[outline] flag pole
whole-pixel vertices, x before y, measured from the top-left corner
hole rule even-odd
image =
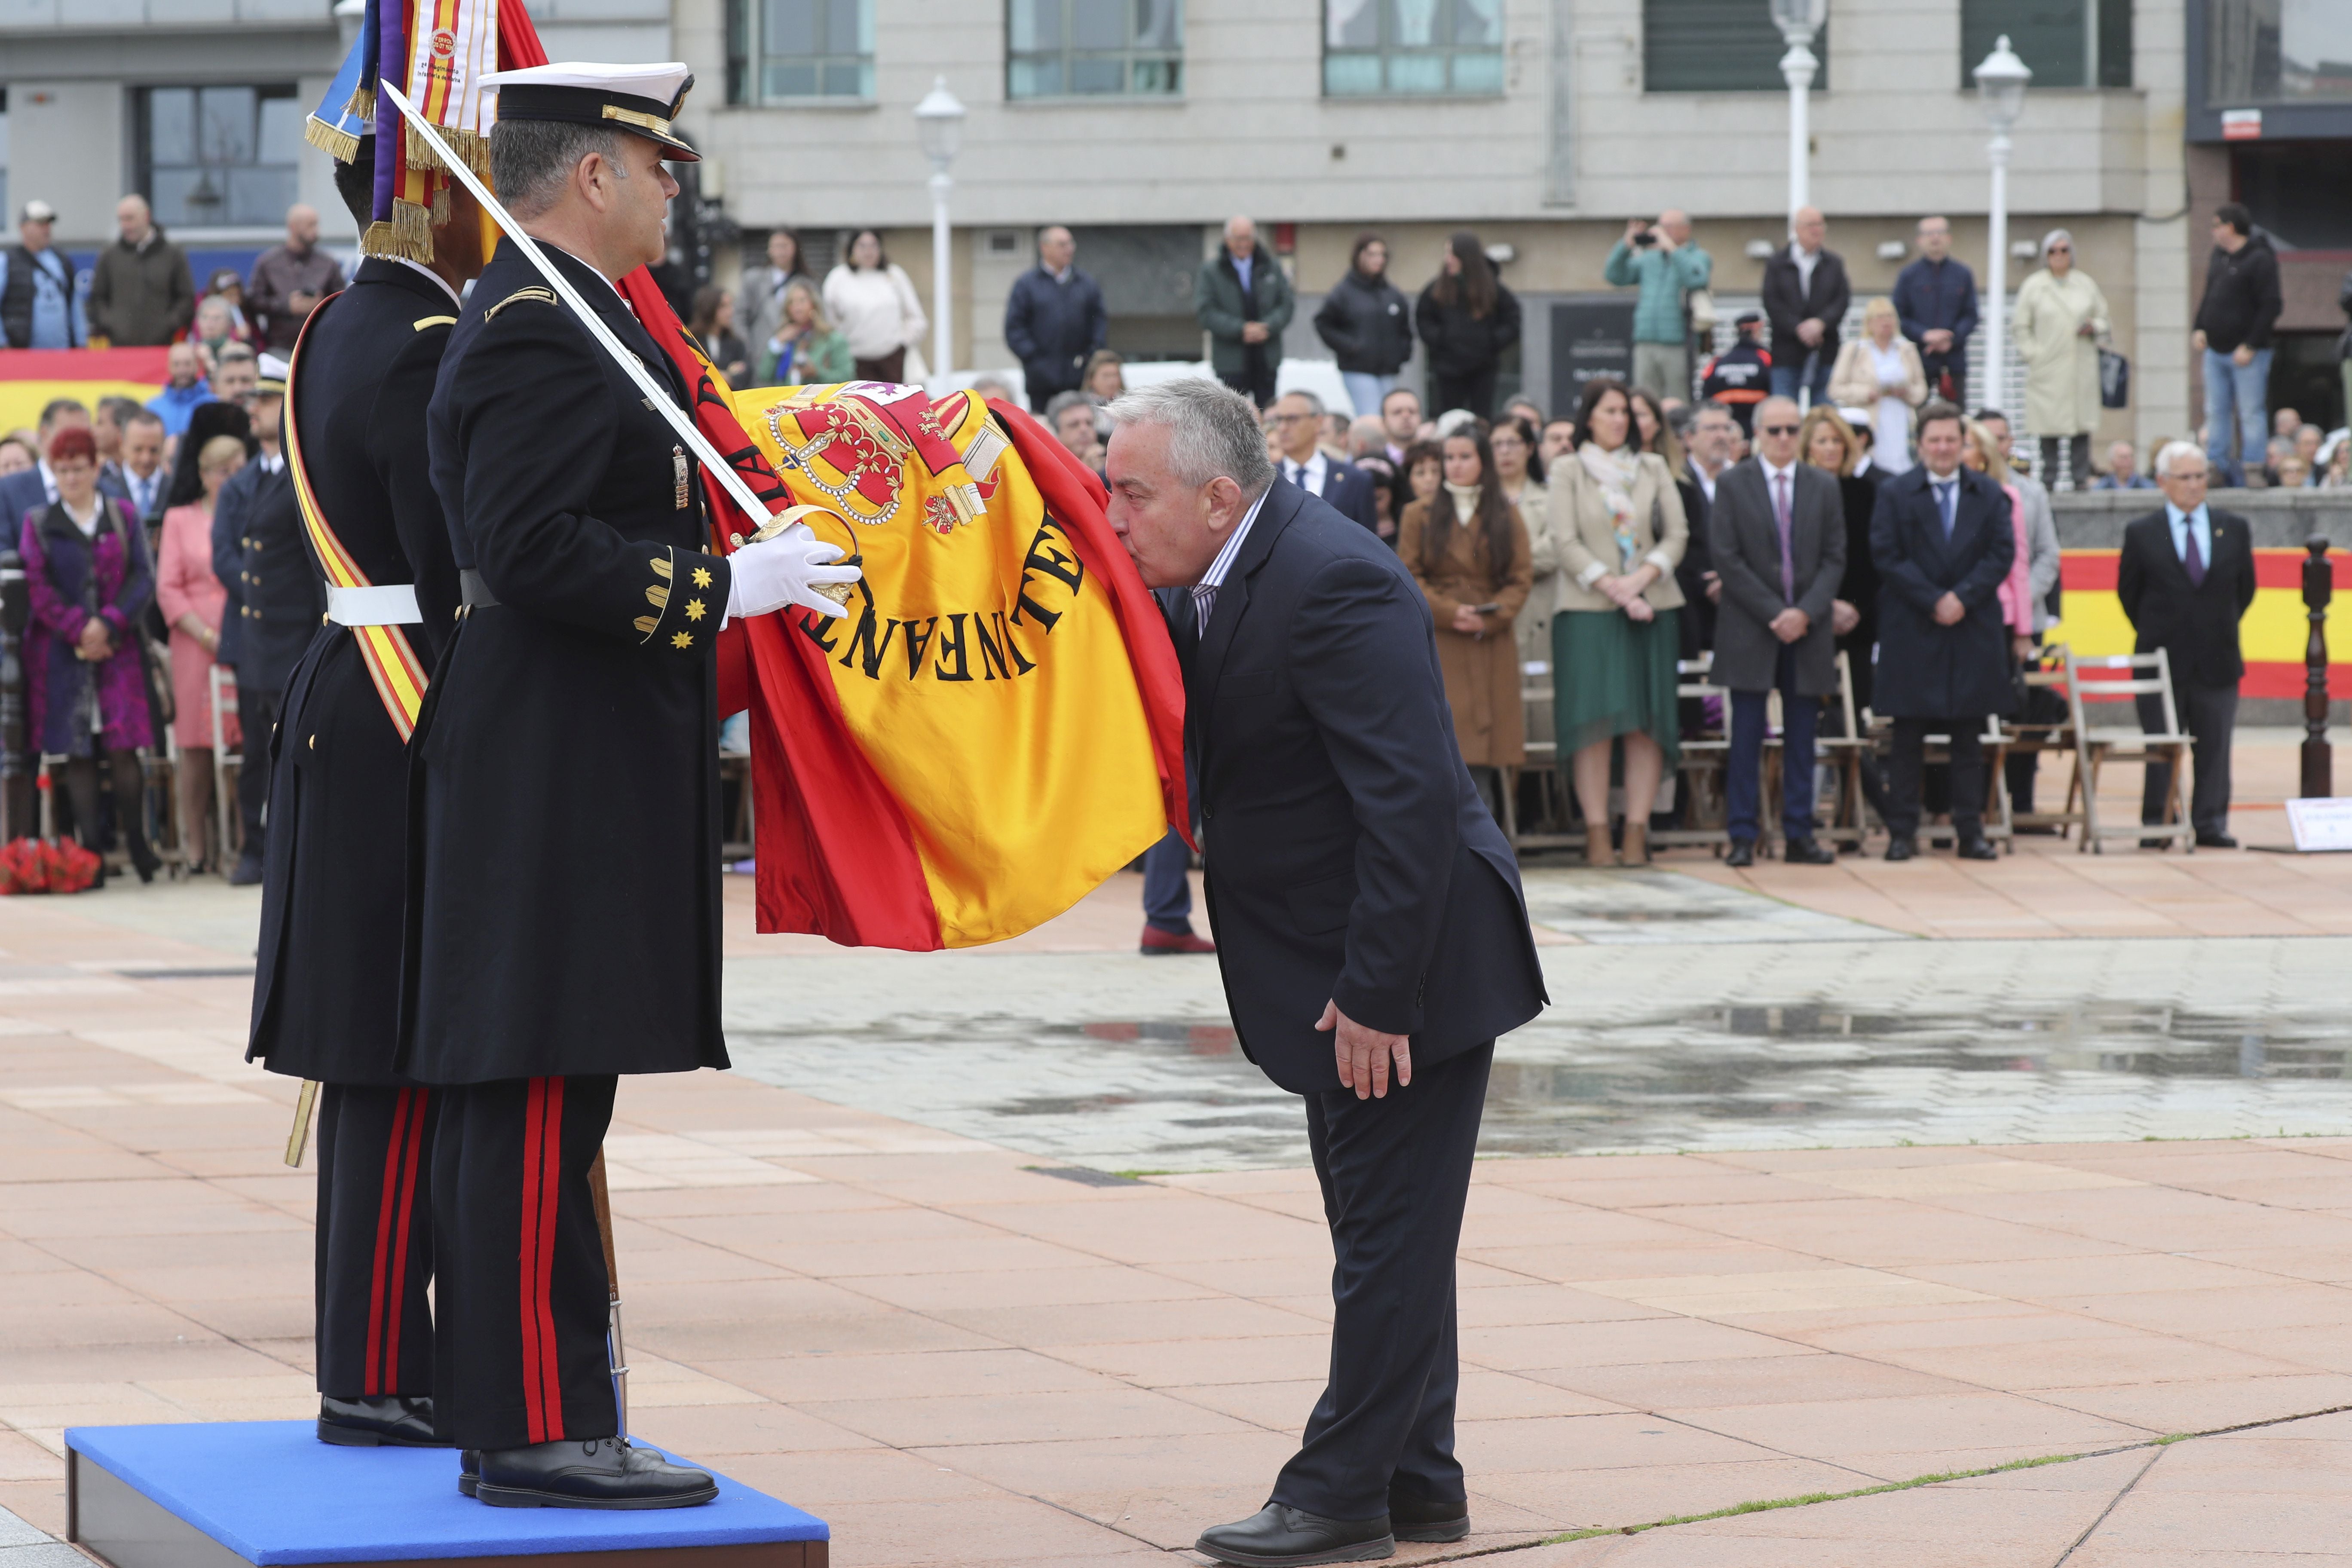
[[[574,314],[592,338],[614,359],[645,395],[648,406],[665,418],[687,447],[717,479],[749,520],[771,517],[771,509],[754,494],[733,467],[718,452],[686,411],[677,406],[671,388],[656,379],[635,353],[627,350],[463,159],[449,147],[437,130],[394,84],[383,79],[377,86],[449,171],[467,190]],[[790,531],[814,538],[805,523],[796,522],[779,527],[772,521],[750,537],[755,542]]]

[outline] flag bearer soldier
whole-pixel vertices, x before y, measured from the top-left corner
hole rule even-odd
[[[316,1354],[321,1439],[343,1445],[434,1446],[431,1194],[435,1107],[433,1091],[394,1071],[406,868],[407,740],[429,671],[454,624],[459,587],[445,521],[428,477],[425,411],[459,308],[457,289],[482,269],[478,207],[456,187],[428,264],[377,256],[362,262],[352,285],[313,310],[295,353],[283,441],[309,542],[303,568],[325,575],[326,612],[290,677],[274,744],[260,942],[249,1054],[276,1071],[320,1081],[316,1282]],[[370,220],[373,137],[335,177],[362,229]]]
[[[503,245],[485,268],[446,351],[428,416],[432,479],[449,521],[465,604],[412,742],[409,900],[399,1064],[441,1100],[435,1163],[436,1430],[468,1453],[467,1481],[481,1501],[504,1506],[673,1507],[709,1500],[714,1482],[622,1438],[606,1351],[607,1279],[588,1177],[613,1110],[618,1075],[728,1066],[719,1024],[719,837],[714,644],[724,619],[797,604],[837,616],[814,584],[856,580],[832,545],[784,537],[711,555],[698,467],[682,439],[514,245]],[[678,188],[661,163],[696,157],[669,128],[691,79],[685,68],[552,65],[490,75],[499,97],[490,159],[499,197],[610,331],[686,410],[689,388],[617,293],[615,280],[665,256],[664,208]]]

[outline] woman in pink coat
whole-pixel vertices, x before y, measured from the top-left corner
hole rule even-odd
[[[157,602],[169,626],[175,714],[173,731],[180,754],[176,783],[183,843],[191,873],[216,869],[221,849],[213,806],[215,746],[237,747],[240,739],[233,702],[224,709],[221,735],[215,735],[209,679],[222,626],[226,592],[212,568],[212,527],[215,500],[223,484],[246,460],[245,444],[234,436],[219,435],[208,441],[197,458],[204,492],[199,500],[168,510],[163,517],[158,566]]]
[[[1966,426],[1968,441],[1961,460],[1999,485],[2007,498],[2014,538],[2014,550],[2011,569],[1996,591],[2004,624],[2010,632],[2013,659],[2021,659],[2031,651],[2033,628],[2033,611],[2030,584],[2031,542],[2019,489],[1999,445],[1987,426],[1970,420]]]

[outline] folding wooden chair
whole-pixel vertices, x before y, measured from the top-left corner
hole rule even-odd
[[[2006,721],[2001,724],[2007,755],[2063,753],[2080,769],[2074,716],[2070,706],[2066,718],[2048,721]],[[2071,684],[2067,671],[2072,647],[2062,644],[2041,648],[2022,670],[2022,680],[2029,690],[2063,689]],[[2058,811],[2009,812],[2009,821],[2017,828],[2056,826],[2063,833],[2072,826],[2087,826],[2087,817],[2078,806],[2075,791],[2070,786],[2067,808]],[[2007,794],[2005,771],[2002,792]]]
[[[2161,648],[2149,653],[2077,658],[2068,648],[2063,664],[2073,729],[2077,739],[2076,765],[2070,785],[2068,810],[2073,813],[2079,799],[2084,831],[2077,848],[2101,854],[2107,838],[2176,840],[2189,852],[2195,851],[2194,826],[2189,818],[2189,766],[2194,742],[2179,726],[2167,655]],[[2103,765],[2111,762],[2169,765],[2171,772],[2163,820],[2156,825],[2107,823],[2102,819],[2098,786]],[[2093,725],[2085,715],[2090,703],[2129,703],[2132,721],[2128,724]],[[2138,720],[2137,702],[2142,696],[2158,699],[2163,724],[2161,732],[2144,731]],[[2095,671],[2122,671],[2120,678],[2085,677]]]
[[[215,664],[207,669],[207,698],[211,712],[215,777],[214,802],[223,858],[241,853],[241,816],[236,803],[236,784],[243,763],[242,747],[252,738],[241,738],[239,750],[234,751],[226,743],[226,715],[236,710],[236,696],[233,672]],[[260,756],[267,758],[267,737],[263,737]]]
[[[1830,822],[1819,834],[1833,842],[1862,844],[1865,836],[1863,764],[1874,743],[1859,724],[1848,651],[1839,650],[1835,657],[1838,712],[1843,722],[1840,734],[1818,736],[1816,745],[1817,756],[1832,769],[1837,780],[1836,801]]]
[[[1652,846],[1728,844],[1726,790],[1729,741],[1729,689],[1708,680],[1713,655],[1705,651],[1698,658],[1676,662],[1678,700],[1718,699],[1723,721],[1681,740],[1676,784],[1685,802],[1683,827],[1654,831],[1648,837]]]
[[[1518,781],[1523,773],[1538,776],[1544,823],[1556,825],[1559,795],[1558,746],[1555,739],[1531,738],[1524,743],[1525,761],[1520,768],[1501,770],[1505,833],[1515,847],[1557,847],[1569,837],[1556,831],[1523,835],[1518,819]],[[1532,660],[1522,664],[1523,731],[1529,736],[1550,736],[1554,702],[1552,668],[1549,661]],[[1577,834],[1573,842],[1581,844],[1582,834]]]

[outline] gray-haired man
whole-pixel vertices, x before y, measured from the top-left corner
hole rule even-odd
[[[1275,473],[1249,401],[1207,380],[1182,380],[1139,390],[1112,404],[1108,515],[1148,585],[1162,590],[1188,689],[1188,747],[1196,770],[1211,916],[1231,1012],[1245,1051],[1276,1084],[1301,1095],[1337,1259],[1331,1377],[1264,1510],[1202,1533],[1197,1548],[1223,1562],[1281,1566],[1386,1557],[1396,1541],[1458,1541],[1468,1533],[1466,1490],[1452,1439],[1457,1371],[1454,1262],[1495,1037],[1531,1018],[1546,1001],[1511,852],[1473,785],[1454,738],[1425,598],[1378,537]]]

